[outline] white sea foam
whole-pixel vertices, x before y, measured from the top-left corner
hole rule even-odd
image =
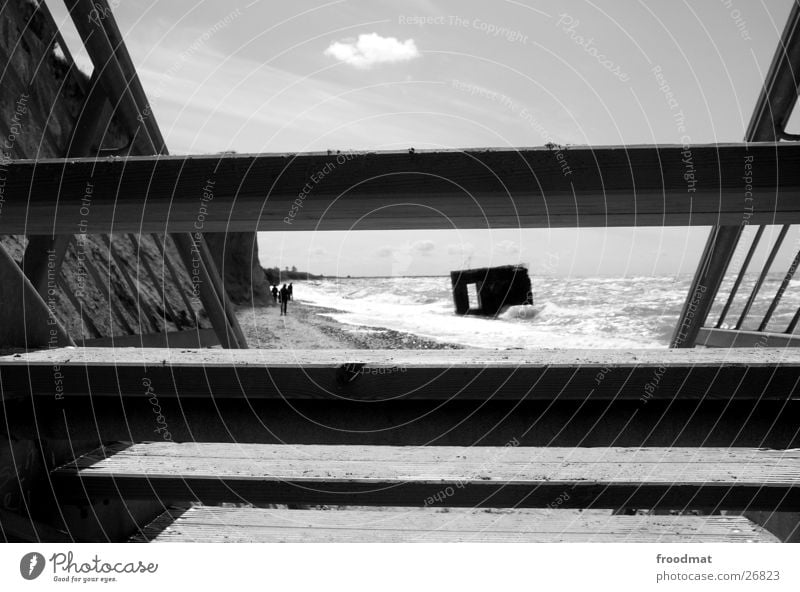
[[[296,298],[308,304],[333,310],[322,313],[344,324],[412,333],[432,340],[483,348],[659,348],[667,346],[689,285],[689,278],[650,277],[624,278],[534,278],[534,305],[510,307],[495,319],[455,315],[448,277],[422,278],[358,278],[294,283]],[[773,320],[775,326],[788,323],[800,303],[798,290],[788,290]],[[770,279],[764,289],[767,300],[773,295],[777,280]],[[754,319],[767,305],[762,297],[753,308]],[[714,319],[721,305],[719,301],[709,318]],[[743,286],[740,297],[745,300],[749,292]]]

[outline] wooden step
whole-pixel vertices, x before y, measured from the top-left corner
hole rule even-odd
[[[155,442],[151,443],[119,443],[83,456],[54,471],[53,479],[62,499],[106,498],[120,494],[127,499],[157,499],[163,501],[199,501],[209,504],[223,502],[403,506],[499,507],[552,507],[555,502],[562,508],[642,508],[794,511],[800,509],[800,450],[773,450],[742,448],[608,448],[432,447],[281,445]]]
[[[194,506],[170,508],[133,538],[134,542],[490,542],[633,542],[637,543],[674,542],[779,542],[775,536],[741,516],[700,516],[612,515],[609,511],[546,510],[472,510],[452,509],[445,512],[431,509],[399,508],[395,511],[351,509],[341,510],[299,510]]]
[[[305,399],[341,401],[475,400],[480,401],[637,401],[645,404],[652,400],[728,401],[733,400],[789,400],[800,395],[800,348],[630,350],[626,351],[596,350],[443,350],[425,351],[403,350],[201,350],[121,348],[67,348],[0,356],[0,372],[5,398],[39,396],[43,401],[53,400],[53,372],[58,371],[59,398],[112,397],[166,398]]]

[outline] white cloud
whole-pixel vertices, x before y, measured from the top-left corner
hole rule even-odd
[[[435,248],[435,243],[430,240],[420,240],[415,242],[411,246],[411,250],[416,253],[426,256],[433,252]]]
[[[367,69],[377,64],[402,62],[417,58],[420,54],[412,38],[401,42],[396,37],[383,37],[375,33],[359,35],[357,40],[347,39],[340,42],[334,42],[325,50],[324,54],[360,69]]]
[[[394,251],[393,247],[385,246],[378,249],[377,254],[379,257],[384,258],[392,257],[394,255]]]

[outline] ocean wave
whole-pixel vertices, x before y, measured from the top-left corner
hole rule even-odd
[[[638,348],[667,347],[690,283],[690,278],[655,277],[651,278],[571,278],[533,277],[534,305],[508,307],[497,319],[455,315],[449,277],[405,278],[359,278],[294,283],[296,298],[309,304],[334,310],[324,313],[347,325],[409,332],[436,341],[486,348]],[[796,290],[787,290],[784,301],[775,313],[773,324],[787,323],[800,304],[800,296]],[[779,282],[771,278],[765,288],[773,294]],[[767,305],[759,301],[753,308],[755,314]],[[744,300],[749,292],[743,286],[740,291]]]
[[[594,287],[589,279],[568,282],[540,279],[537,283],[535,305],[511,306],[496,319],[455,315],[448,277],[440,278],[383,278],[309,282],[295,287],[298,300],[336,311],[323,313],[339,322],[353,326],[380,328],[412,333],[432,340],[482,348],[623,348],[664,347],[666,330],[655,321],[644,322],[640,319],[626,319],[621,311],[623,300],[618,297],[624,280],[604,278]]]

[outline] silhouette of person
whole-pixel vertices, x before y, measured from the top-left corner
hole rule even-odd
[[[281,315],[287,315],[287,308],[289,296],[289,291],[286,284],[283,285],[280,291]]]
[[[291,282],[288,286],[288,292],[289,300],[293,300],[293,285]]]
[[[279,292],[277,286],[273,286],[271,290],[272,297],[274,302],[277,303],[278,301]]]

